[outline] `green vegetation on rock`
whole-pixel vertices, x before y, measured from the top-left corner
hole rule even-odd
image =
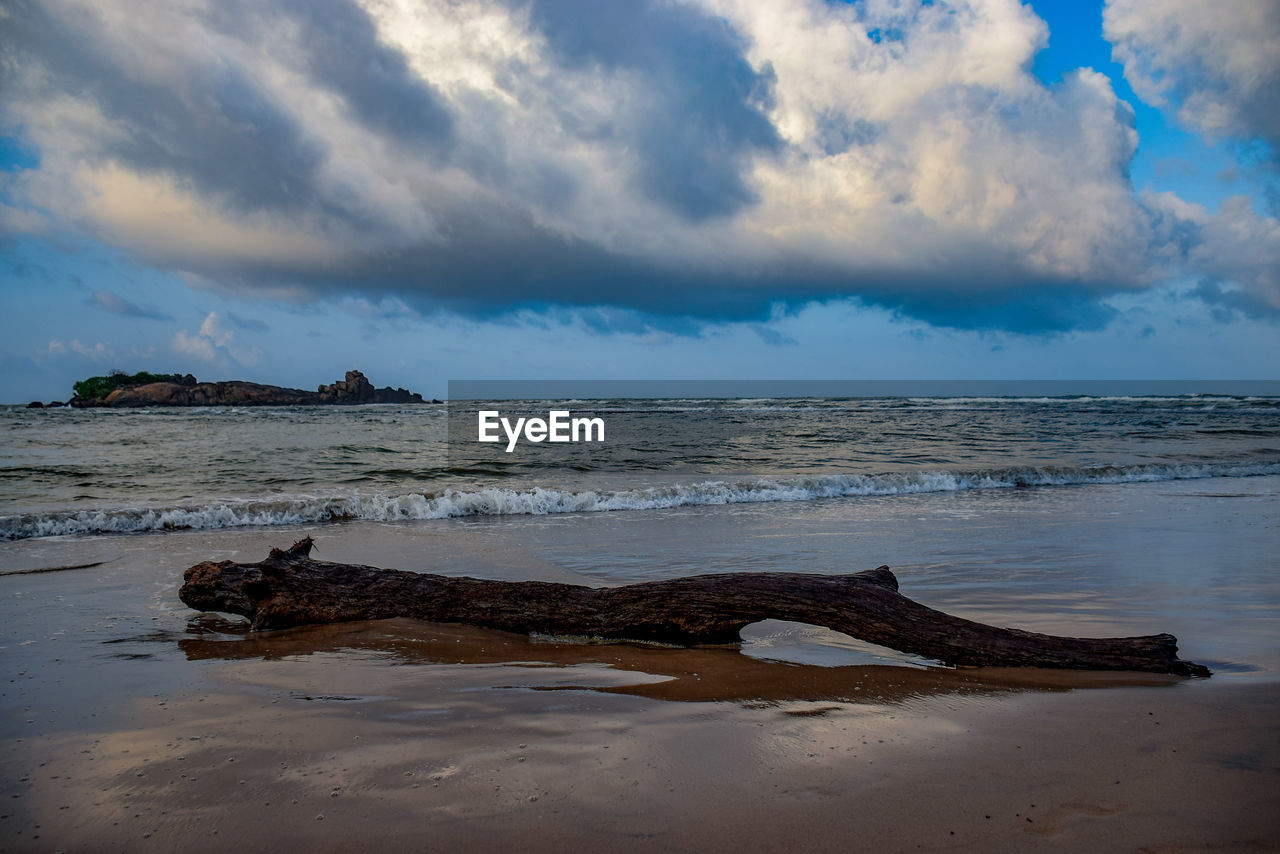
[[[76,396],[86,400],[100,400],[118,388],[143,385],[160,382],[187,384],[185,376],[177,374],[155,374],[143,371],[131,375],[119,370],[113,370],[106,376],[95,376],[75,383],[73,389]],[[193,376],[189,382],[194,383]]]

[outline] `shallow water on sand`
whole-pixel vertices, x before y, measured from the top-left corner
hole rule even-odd
[[[903,593],[935,608],[980,621],[1050,633],[1109,636],[1171,632],[1179,637],[1183,657],[1207,663],[1224,676],[1280,674],[1280,570],[1274,557],[1280,544],[1280,476],[961,493],[557,516],[482,517],[397,523],[356,523],[265,530],[194,531],[144,535],[35,539],[0,544],[0,572],[0,598],[4,654],[31,670],[54,657],[91,663],[90,670],[155,667],[178,654],[177,647],[145,639],[185,637],[195,615],[176,598],[183,569],[203,559],[255,560],[305,533],[315,538],[320,559],[457,575],[609,586],[695,574],[743,571],[842,573],[888,564],[897,572]],[[755,657],[822,665],[911,661],[814,627],[773,624],[749,627],[744,651]],[[85,564],[85,568],[30,574],[23,571]]]

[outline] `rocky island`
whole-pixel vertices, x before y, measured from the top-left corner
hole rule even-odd
[[[344,379],[327,385],[321,384],[315,392],[244,381],[200,382],[192,375],[160,375],[143,372],[132,375],[117,371],[105,377],[93,377],[74,384],[75,395],[68,404],[74,407],[239,406],[349,405],[380,403],[426,403],[421,395],[402,388],[375,388],[361,371],[347,371]]]

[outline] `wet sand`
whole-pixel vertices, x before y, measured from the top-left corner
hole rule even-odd
[[[53,728],[9,742],[3,845],[7,850],[164,851],[168,850],[347,851],[372,845],[391,850],[670,851],[911,850],[1019,851],[1043,845],[1065,851],[1270,850],[1280,837],[1274,806],[1280,791],[1277,684],[1179,683],[1146,677],[1146,687],[1115,687],[1125,679],[959,672],[941,681],[909,668],[821,668],[754,662],[764,699],[741,700],[744,683],[730,650],[679,651],[531,643],[523,638],[454,627],[393,623],[304,631],[244,649],[232,639],[183,640],[184,653],[200,664],[198,688],[139,696],[104,694],[90,707],[108,726]]]
[[[303,531],[235,531],[0,543],[0,572],[98,565],[0,577],[4,661],[1,849],[16,851],[348,851],[353,850],[724,851],[1263,851],[1280,849],[1280,668],[1276,667],[1275,562],[1258,544],[1275,540],[1275,499],[1258,479],[1217,494],[1202,481],[1191,496],[1166,483],[1150,499],[1167,502],[1121,523],[1103,515],[1108,493],[1075,494],[1095,518],[1078,515],[1094,539],[1076,537],[1066,493],[1052,518],[1032,527],[1014,502],[969,542],[947,544],[949,518],[958,530],[974,527],[962,501],[921,503],[919,527],[936,532],[893,559],[884,555],[890,532],[908,526],[899,512],[880,529],[865,523],[839,545],[858,569],[873,552],[898,567],[905,592],[946,610],[1038,630],[1103,634],[1174,630],[1188,659],[1208,662],[1218,673],[1208,680],[1016,670],[930,670],[801,626],[760,626],[742,650],[576,644],[399,620],[248,635],[236,621],[190,612],[175,599],[181,569],[206,558],[254,559]],[[322,557],[391,566],[599,584],[635,579],[643,551],[662,541],[650,575],[686,573],[688,554],[718,563],[824,562],[844,512],[834,503],[759,514],[665,513],[576,523],[565,519],[484,525],[343,526],[313,528]],[[1142,551],[1159,558],[1159,574],[1091,584],[1075,561],[1089,551],[1120,566]],[[962,566],[984,536],[992,574],[927,572],[929,565]],[[1189,543],[1183,563],[1169,562],[1181,536]],[[1184,504],[1196,512],[1158,523]]]

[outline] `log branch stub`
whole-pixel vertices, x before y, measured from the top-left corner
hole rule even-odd
[[[1209,668],[1178,658],[1176,637],[1168,634],[1121,638],[1081,638],[1053,636],[977,623],[929,608],[899,593],[897,577],[887,566],[845,575],[790,573],[733,573],[696,576],[607,588],[534,581],[510,582],[446,576],[311,560],[312,540],[308,536],[287,550],[274,549],[261,563],[205,562],[187,569],[179,596],[192,609],[245,615],[255,631],[299,625],[403,617],[516,632],[688,645],[737,643],[742,627],[768,618],[823,626],[875,644],[956,666],[1021,666],[1097,670],[1127,670],[1193,676],[1210,676]]]

